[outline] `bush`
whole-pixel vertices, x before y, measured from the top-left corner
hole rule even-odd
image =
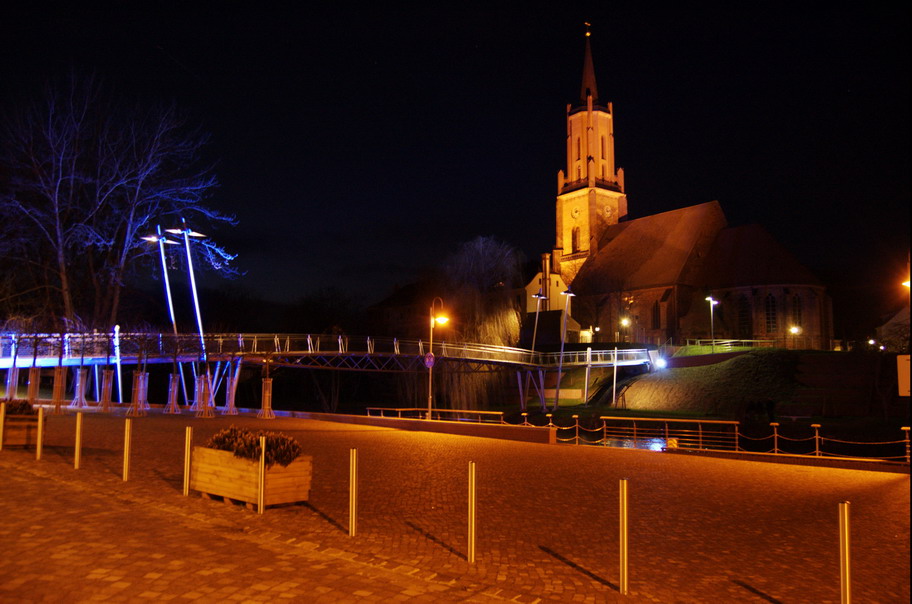
[[[15,401],[6,402],[6,415],[37,415],[37,410],[26,400],[13,400]]]
[[[275,464],[287,466],[303,453],[300,444],[293,438],[284,434],[265,431],[254,432],[237,427],[233,425],[214,434],[205,445],[207,447],[231,452],[237,457],[255,461],[259,461],[261,453],[259,440],[261,436],[266,436],[266,466],[270,467]]]

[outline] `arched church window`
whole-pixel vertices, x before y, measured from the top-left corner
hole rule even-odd
[[[603,135],[600,140],[601,144],[601,158],[604,158],[603,159],[607,157],[606,152],[606,143],[605,136]]]
[[[778,331],[777,303],[775,298],[770,292],[765,299],[765,317],[766,333],[774,333]]]
[[[573,227],[571,235],[571,245],[572,253],[578,252],[580,249],[579,245],[580,233],[580,227]]]
[[[576,146],[576,159],[579,160],[581,159],[581,139],[577,137],[576,141],[577,145]]]
[[[661,306],[659,302],[655,301],[652,308],[652,322],[651,329],[661,329]]]

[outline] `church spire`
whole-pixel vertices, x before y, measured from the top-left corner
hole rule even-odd
[[[597,87],[592,57],[590,39],[591,33],[589,29],[590,23],[586,22],[585,43],[585,49],[583,71],[580,98],[581,103],[585,105],[588,100],[588,96],[591,95],[593,103],[597,103],[598,97]]]

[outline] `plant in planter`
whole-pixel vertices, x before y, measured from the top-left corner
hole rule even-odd
[[[257,501],[259,485],[260,437],[266,436],[266,445],[264,487],[264,506],[307,500],[312,476],[312,456],[301,456],[301,447],[292,437],[278,433],[261,431],[256,433],[232,426],[213,435],[204,447],[194,447],[191,461],[190,478],[190,488],[207,494],[247,502],[249,506]]]
[[[37,444],[37,438],[38,411],[26,400],[16,400],[5,403],[6,408],[2,431],[2,442],[4,446],[27,446]]]

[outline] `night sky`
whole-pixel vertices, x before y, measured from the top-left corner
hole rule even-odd
[[[829,3],[814,11],[761,3],[739,12],[646,11],[602,1],[594,11],[532,8],[522,3],[448,4],[446,9],[414,8],[411,3],[364,10],[335,8],[278,10],[218,1],[198,9],[142,10],[135,7],[103,10],[81,8],[6,8],[0,22],[0,102],[4,106],[72,68],[95,72],[121,93],[177,102],[213,137],[208,149],[221,183],[209,203],[239,218],[238,227],[207,234],[235,252],[244,275],[230,286],[287,302],[332,286],[367,304],[376,301],[438,264],[463,241],[490,234],[535,257],[553,247],[556,172],[564,167],[565,105],[578,99],[586,21],[591,22],[593,53],[601,101],[614,103],[617,164],[624,168],[631,219],[718,199],[732,225],[760,222],[832,287],[838,324],[867,323],[903,302],[910,227],[909,20],[906,9]]]

